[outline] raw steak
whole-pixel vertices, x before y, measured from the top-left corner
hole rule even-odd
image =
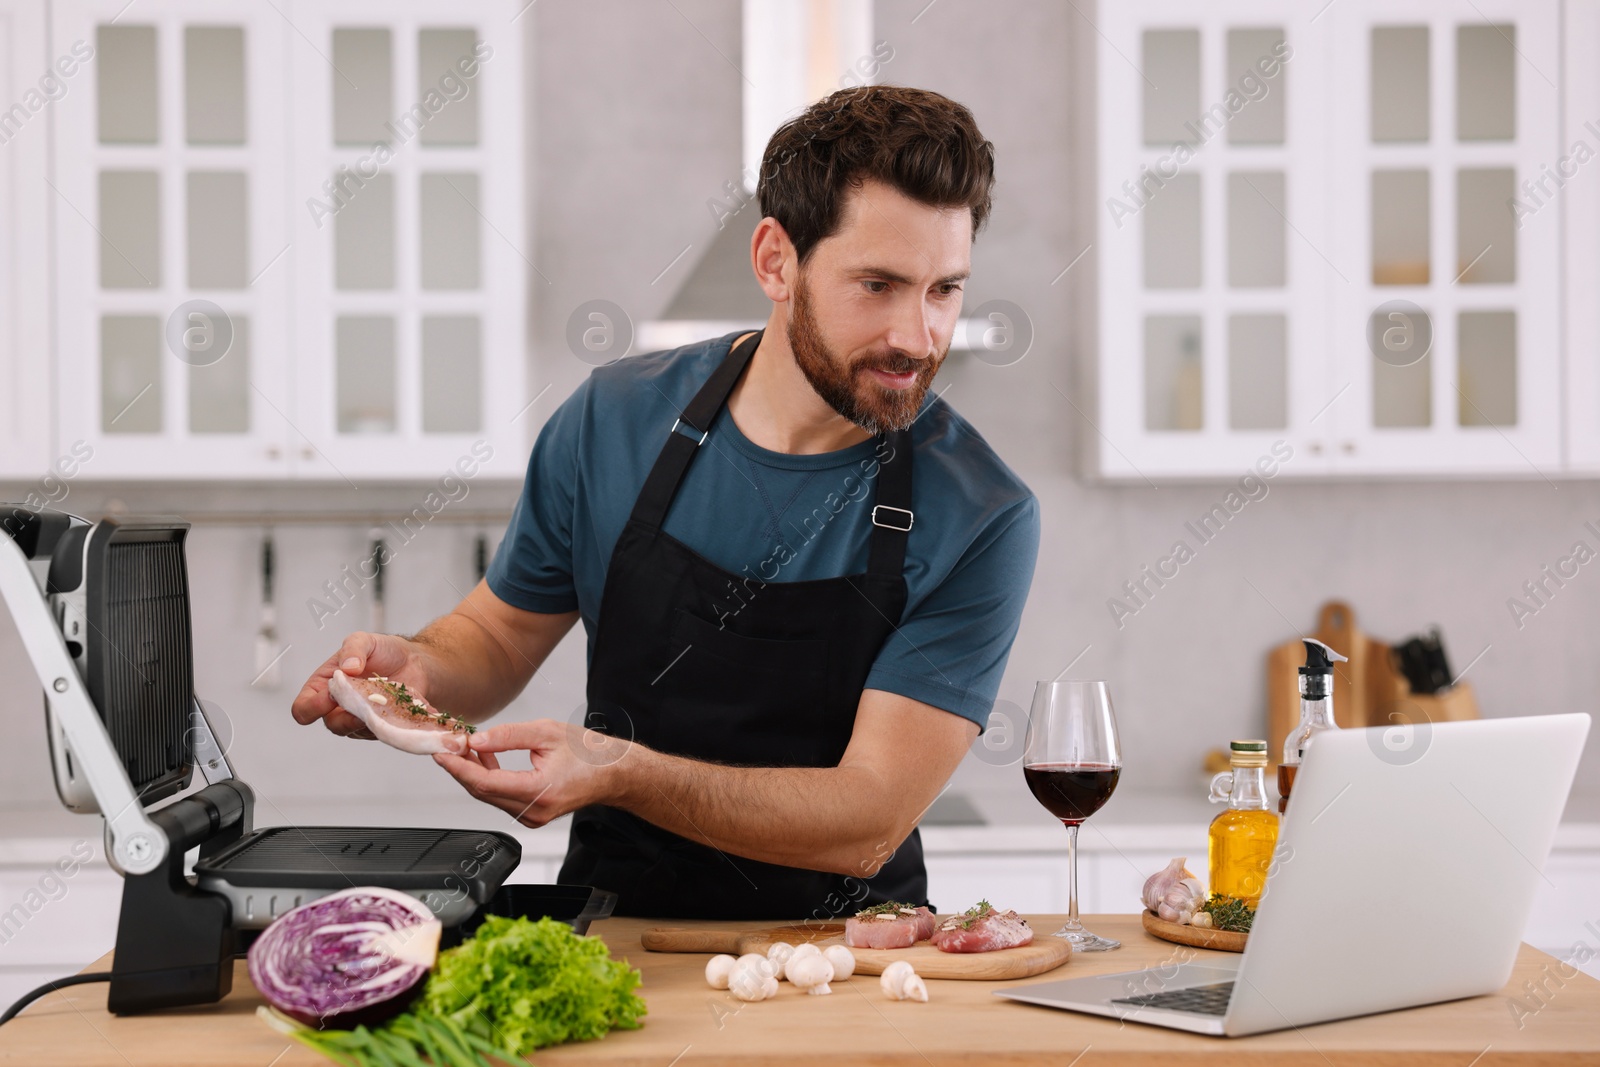
[[[398,749],[415,754],[446,752],[461,755],[467,751],[468,735],[476,729],[463,720],[438,711],[410,692],[403,684],[375,675],[365,679],[354,679],[336,670],[329,682],[329,693],[339,706],[363,721],[376,738]]]
[[[925,907],[914,908],[891,903],[861,912],[845,921],[845,942],[848,947],[886,949],[906,948],[930,937],[934,930],[935,916]]]
[[[985,902],[968,912],[948,918],[939,923],[931,937],[931,943],[942,951],[958,953],[986,952],[1026,945],[1033,941],[1033,930],[1014,911],[998,912]]]

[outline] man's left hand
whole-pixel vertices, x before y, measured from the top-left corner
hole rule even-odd
[[[536,828],[586,805],[606,801],[611,767],[626,756],[631,742],[574,724],[545,719],[499,725],[470,734],[468,755],[435,754],[434,761],[447,770],[474,798],[500,808],[525,825]],[[527,750],[532,767],[528,770],[501,769],[496,752]]]

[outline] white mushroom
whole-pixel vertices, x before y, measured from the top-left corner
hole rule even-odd
[[[776,976],[782,978],[785,964],[795,950],[794,946],[786,942],[776,942],[768,946],[766,957],[776,968]]]
[[[916,975],[911,964],[903,959],[888,965],[880,976],[880,987],[888,998],[899,1000],[913,1000],[927,1003],[928,997],[926,987],[921,978]]]
[[[828,983],[833,979],[833,966],[825,957],[818,953],[791,959],[786,971],[788,979],[795,987],[813,995],[823,995],[831,993]]]
[[[832,965],[834,980],[846,980],[852,975],[855,969],[856,962],[855,958],[848,948],[842,945],[831,945],[823,951],[823,956]]]
[[[767,983],[772,981],[775,987],[775,980],[763,973],[758,967],[746,965],[735,967],[729,979],[728,990],[736,999],[749,1002],[762,1000],[768,998]]]
[[[765,999],[769,999],[777,995],[779,991],[778,979],[775,977],[769,977],[764,980],[763,991]]]
[[[815,944],[806,943],[797,947],[786,957],[780,975],[793,983],[793,971],[798,963],[810,958],[822,958],[821,952]]]
[[[736,960],[738,965],[752,966],[759,970],[763,977],[776,976],[781,969],[766,957],[757,953],[745,953]]]
[[[706,963],[705,976],[708,983],[713,989],[727,989],[729,985],[729,980],[737,962],[734,956],[724,954],[714,956]]]

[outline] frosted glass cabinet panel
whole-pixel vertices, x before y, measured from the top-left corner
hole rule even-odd
[[[435,478],[482,440],[493,445],[506,477],[519,477],[527,427],[515,420],[526,407],[524,270],[533,259],[523,226],[521,37],[511,3],[460,4],[441,0],[287,0],[274,4],[221,0],[62,0],[50,6],[54,39],[95,55],[38,128],[53,124],[58,192],[54,285],[58,342],[58,438],[89,443],[98,477],[283,478]],[[13,232],[0,226],[0,251]],[[15,378],[14,358],[0,368]]]
[[[1285,475],[1469,473],[1538,477],[1562,468],[1559,209],[1518,211],[1529,180],[1560,155],[1560,0],[1344,0],[1334,5],[1282,5],[1263,0],[1229,0],[1201,6],[1170,0],[1132,0],[1099,8],[1098,102],[1099,432],[1092,469],[1107,478],[1236,477],[1282,440],[1294,454],[1279,465]],[[1599,370],[1591,409],[1600,420]],[[1600,83],[1588,112],[1600,114]]]

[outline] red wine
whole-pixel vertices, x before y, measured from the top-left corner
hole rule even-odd
[[[1120,768],[1105,763],[1046,763],[1023,767],[1026,783],[1038,802],[1066,824],[1080,823],[1100,809],[1113,793],[1120,775]]]

